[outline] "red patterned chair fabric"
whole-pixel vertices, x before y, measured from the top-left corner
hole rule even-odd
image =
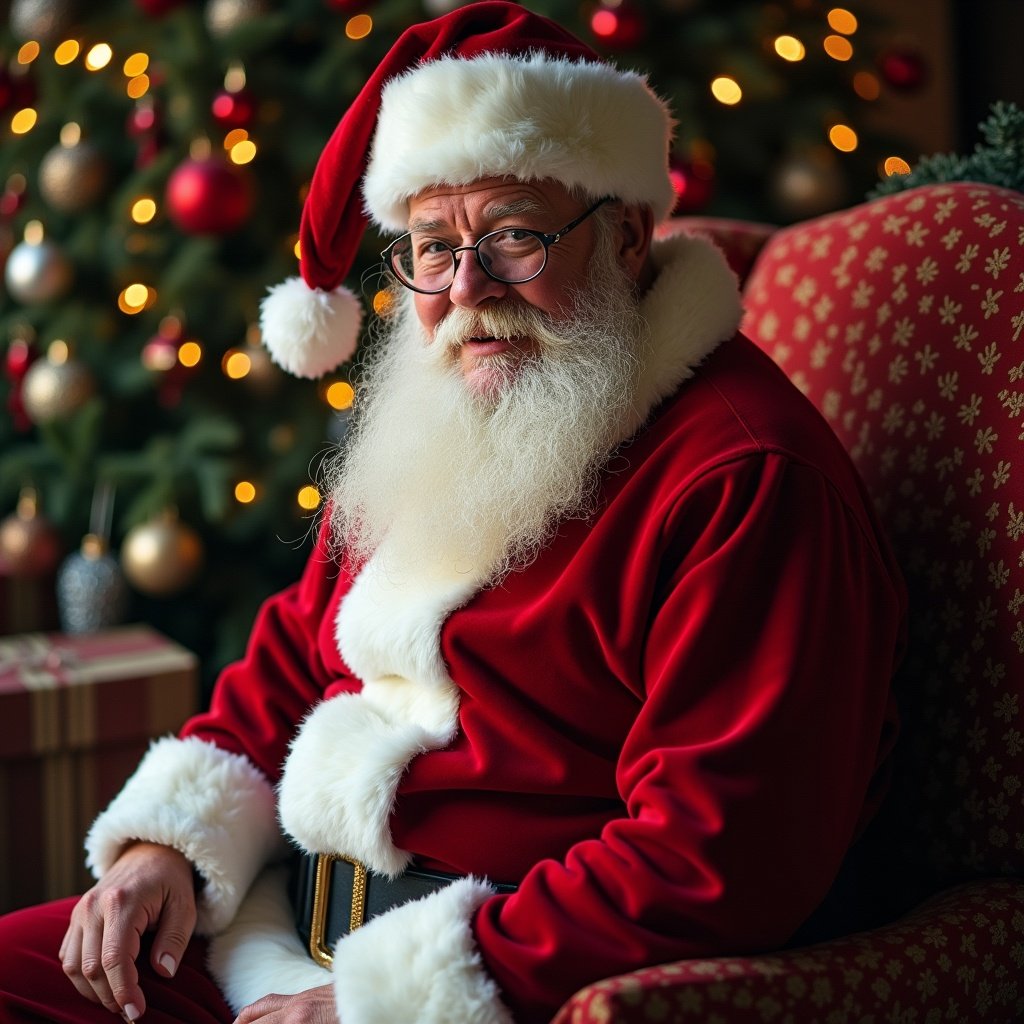
[[[820,409],[847,447],[867,484],[905,572],[911,600],[908,653],[896,684],[903,722],[890,796],[862,846],[891,923],[844,938],[764,956],[687,961],[653,968],[590,985],[563,1006],[554,1024],[673,1021],[864,1024],[1002,1024],[1024,1020],[1024,309],[1024,195],[974,182],[919,187],[771,233],[762,226],[708,220],[675,222],[669,231],[694,231],[719,241],[744,283],[746,332],[766,350]]]

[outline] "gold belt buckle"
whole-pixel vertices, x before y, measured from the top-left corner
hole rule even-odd
[[[334,862],[341,859],[353,865],[352,897],[349,928],[352,932],[364,923],[367,879],[367,869],[360,861],[343,856],[320,853],[316,855],[316,866],[309,948],[312,958],[318,965],[330,969],[333,963],[333,956],[326,944],[326,933],[331,881],[331,869]]]

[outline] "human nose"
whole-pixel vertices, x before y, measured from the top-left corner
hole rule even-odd
[[[502,282],[497,281],[486,274],[480,262],[479,252],[471,247],[457,252],[452,284],[449,290],[450,302],[465,308],[473,308],[490,299],[501,297],[506,293],[508,286]]]

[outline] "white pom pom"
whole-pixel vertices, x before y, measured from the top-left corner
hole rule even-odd
[[[318,378],[352,357],[357,345],[363,313],[359,299],[343,285],[329,292],[309,288],[300,277],[293,277],[271,288],[261,304],[260,323],[262,338],[274,362],[286,371],[299,377]]]

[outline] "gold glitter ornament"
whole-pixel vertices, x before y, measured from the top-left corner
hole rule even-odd
[[[93,205],[103,195],[108,179],[108,165],[101,151],[94,144],[83,140],[72,145],[58,144],[43,157],[39,167],[38,185],[42,196],[52,208],[65,212],[79,212]]]
[[[27,416],[35,425],[42,425],[67,418],[83,406],[96,391],[95,378],[86,366],[70,357],[64,342],[53,342],[45,359],[36,360],[29,368],[22,383],[22,399]]]
[[[10,26],[15,37],[22,41],[35,40],[41,43],[54,42],[69,35],[77,20],[79,4],[74,0],[13,0],[10,9]]]
[[[223,38],[253,20],[269,13],[271,6],[268,0],[207,0],[204,16],[207,28],[212,37]]]
[[[14,577],[36,577],[45,576],[55,570],[61,554],[61,543],[55,528],[39,511],[36,491],[32,488],[24,488],[20,494],[16,512],[0,521],[0,562],[7,573]]]

